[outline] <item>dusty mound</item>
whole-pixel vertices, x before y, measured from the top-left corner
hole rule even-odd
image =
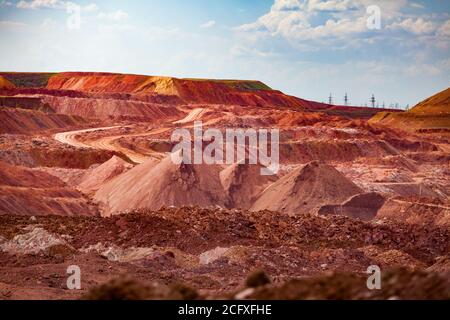
[[[2,76],[0,76],[0,89],[4,89],[8,90],[16,88],[15,87],[15,85],[8,80]]]
[[[379,113],[370,119],[370,123],[376,124],[376,123],[388,126],[400,128],[407,131],[432,132],[450,131],[450,88],[449,88],[431,97],[415,106],[414,108],[407,112],[401,113],[395,113],[383,112]]]
[[[222,185],[225,190],[226,194],[229,199],[228,207],[232,208],[249,209],[259,193],[269,184],[274,182],[278,178],[275,176],[263,176],[260,171],[262,167],[259,165],[239,164],[235,164],[231,165],[225,169],[220,173],[220,177]]]
[[[112,158],[98,167],[86,173],[77,188],[84,193],[89,194],[96,191],[105,183],[109,181],[115,177],[132,168],[132,165],[117,156],[113,156]]]
[[[360,194],[352,197],[340,205],[328,205],[324,206],[319,209],[318,213],[322,215],[343,215],[364,220],[370,220],[376,217],[378,211],[384,204],[385,200],[382,196],[377,193],[368,193],[364,194]]]
[[[225,198],[219,177],[219,168],[212,165],[202,165],[174,164],[169,156],[156,165],[154,160],[149,160],[107,183],[95,193],[95,199],[105,204],[106,214],[112,214],[121,211],[140,208],[159,209],[164,206],[174,206],[179,207],[183,206],[196,205],[203,207],[214,206],[225,206]]]
[[[446,114],[450,113],[450,88],[449,88],[425,100],[414,107],[410,112],[419,113],[446,113]]]
[[[252,211],[269,210],[293,214],[305,213],[316,207],[327,204],[335,204],[340,203],[352,196],[361,193],[361,190],[334,168],[321,162],[313,161],[286,175],[270,186],[265,190],[251,208]]]

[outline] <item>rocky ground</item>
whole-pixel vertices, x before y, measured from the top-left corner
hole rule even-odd
[[[89,289],[114,279],[131,277],[139,284],[157,283],[163,285],[184,284],[197,292],[199,298],[229,297],[245,290],[245,279],[256,270],[264,270],[271,282],[250,292],[245,298],[417,298],[449,298],[448,285],[450,232],[447,228],[399,223],[387,223],[385,219],[368,222],[356,221],[346,217],[327,217],[304,215],[292,217],[271,211],[256,212],[190,208],[172,208],[152,212],[148,211],[129,212],[109,218],[91,217],[22,217],[5,215],[0,217],[1,260],[0,287],[3,298],[78,298],[88,293]],[[373,265],[381,266],[386,291],[375,293],[364,287],[367,267]],[[71,265],[79,265],[82,273],[82,291],[73,291],[66,289],[67,269]],[[430,290],[412,292],[406,288],[424,288],[429,286]],[[304,289],[306,282],[314,287],[312,291]]]

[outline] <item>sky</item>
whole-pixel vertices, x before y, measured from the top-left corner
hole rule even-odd
[[[346,92],[352,105],[368,104],[373,93],[381,106],[396,103],[413,106],[424,99],[448,87],[450,83],[450,0],[190,0],[114,0],[65,1],[61,0],[0,0],[0,71],[100,71],[195,78],[238,79],[260,80],[273,88],[308,100],[327,101],[331,92],[334,104],[342,104]]]

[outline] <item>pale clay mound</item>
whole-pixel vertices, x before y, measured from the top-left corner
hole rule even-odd
[[[115,177],[125,172],[133,167],[132,165],[117,156],[113,156],[112,158],[98,167],[92,170],[93,171],[89,170],[83,177],[77,188],[82,192],[88,194],[95,193],[105,183],[109,181]]]
[[[313,209],[317,209],[324,205],[335,204],[340,204],[352,196],[362,193],[359,188],[331,166],[318,162],[312,162],[290,173],[278,180],[276,176],[260,176],[260,166],[238,164],[232,165],[222,170],[220,166],[175,164],[168,157],[160,163],[150,160],[113,179],[102,186],[95,194],[95,200],[102,203],[105,215],[116,214],[120,212],[140,208],[159,209],[164,206],[172,206],[176,207],[194,205],[205,207],[217,206],[227,208],[240,208],[258,211],[267,209],[292,214],[309,212]]]
[[[338,171],[334,168],[321,162],[313,161],[286,175],[266,189],[251,207],[251,211],[269,210],[292,214],[297,214],[306,213],[325,204],[339,204],[352,196],[362,192],[356,185],[345,177]]]
[[[220,178],[222,185],[229,200],[228,203],[228,207],[244,209],[249,209],[259,194],[261,192],[269,185],[277,180],[278,176],[264,176],[260,174],[261,166],[259,165],[239,164],[237,163],[229,166],[220,172]]]
[[[155,164],[155,160],[149,160],[107,183],[96,192],[94,199],[105,205],[105,215],[117,213],[121,211],[140,208],[159,209],[164,206],[173,206],[177,207],[195,205],[203,207],[214,206],[225,207],[226,199],[219,178],[220,167],[209,165],[202,165],[174,164],[170,156]]]

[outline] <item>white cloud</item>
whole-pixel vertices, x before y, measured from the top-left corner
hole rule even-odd
[[[366,12],[366,7],[373,4],[373,0],[275,0],[269,12],[259,18],[254,22],[242,25],[235,28],[238,32],[264,34],[268,36],[280,36],[298,45],[307,41],[336,40],[347,40],[355,45],[361,42],[372,43],[383,36],[388,37],[394,30],[403,30],[416,35],[424,35],[435,34],[439,26],[439,22],[432,22],[432,17],[415,17],[402,12],[410,4],[405,0],[380,0],[375,3],[380,7],[382,25],[387,26],[379,30],[369,30],[366,25],[370,14]],[[446,35],[448,26],[442,26],[439,30],[440,34]],[[327,42],[329,48],[333,43]]]
[[[24,9],[35,9],[46,8],[57,9],[61,9],[66,7],[66,2],[59,0],[38,0],[26,1],[22,0],[17,3],[17,8]]]
[[[272,7],[272,10],[281,11],[294,10],[298,9],[302,9],[304,6],[303,4],[298,1],[300,0],[278,0],[277,2],[276,0]]]
[[[98,18],[100,19],[114,21],[118,21],[125,20],[128,18],[128,14],[125,12],[121,10],[116,10],[118,11],[108,12],[101,12],[98,14]]]
[[[413,2],[409,5],[412,7],[422,9],[426,7],[424,5],[420,3]]]
[[[13,5],[13,3],[9,1],[3,0],[5,1],[1,1],[0,3],[0,7],[9,7]]]
[[[50,18],[47,18],[42,22],[41,27],[46,30],[51,30],[51,29],[56,27],[56,21]]]
[[[96,12],[100,9],[99,8],[96,3],[92,3],[90,4],[89,4],[83,7],[83,10],[86,12]]]
[[[361,5],[352,0],[332,0],[326,1],[312,0],[301,2],[294,0],[276,0],[268,13],[259,18],[256,22],[239,26],[236,30],[245,32],[254,31],[264,31],[268,32],[272,35],[280,35],[291,40],[300,40],[315,39],[325,37],[336,37],[340,38],[351,33],[357,33],[367,31],[366,22],[366,12],[355,18],[354,11]],[[312,22],[319,11],[329,11],[337,14],[321,24],[315,25]],[[342,12],[350,10],[345,16]]]
[[[81,6],[75,3],[69,1],[55,0],[34,0],[28,1],[22,0],[17,3],[16,7],[20,9],[31,9],[33,10],[46,8],[47,9],[65,9],[76,6],[83,10],[85,12],[97,12],[99,9],[98,5],[94,3],[91,3],[84,6]],[[9,2],[3,1],[5,4]]]
[[[432,22],[428,21],[426,21],[422,18],[415,19],[411,18],[407,18],[399,22],[395,22],[388,26],[386,27],[389,29],[394,29],[392,30],[400,29],[416,34],[416,35],[432,33],[436,30],[436,26]]]
[[[358,9],[361,5],[361,3],[357,3],[356,1],[352,0],[330,0],[326,1],[316,0],[310,0],[308,3],[308,9],[311,11],[339,11],[354,10]]]
[[[28,25],[24,23],[20,22],[12,21],[0,21],[0,26],[1,28],[10,29],[15,29],[28,27]]]
[[[242,45],[234,45],[230,50],[230,54],[235,57],[241,57],[250,56],[254,57],[256,56],[265,58],[266,57],[272,56],[273,54],[269,52],[265,52],[252,48],[247,47]]]
[[[450,37],[450,20],[448,20],[439,28],[438,33],[440,36],[449,37]]]
[[[212,20],[208,21],[200,25],[201,28],[210,28],[216,25],[216,21]]]

